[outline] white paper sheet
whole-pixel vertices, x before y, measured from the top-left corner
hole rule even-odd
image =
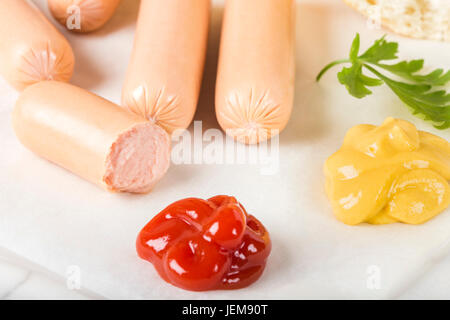
[[[0,245],[62,276],[70,275],[74,265],[80,271],[82,287],[108,298],[192,299],[339,298],[390,298],[398,296],[427,268],[449,252],[450,226],[449,210],[424,225],[346,226],[335,219],[323,191],[322,165],[325,159],[339,147],[347,128],[360,123],[380,124],[388,115],[411,121],[420,128],[450,139],[449,131],[440,131],[411,115],[407,108],[385,87],[375,88],[373,95],[362,100],[353,99],[336,80],[337,68],[325,76],[319,85],[313,80],[321,67],[332,60],[347,56],[351,41],[357,31],[361,33],[363,49],[385,32],[370,29],[365,19],[338,1],[299,1],[297,5],[297,70],[295,106],[291,121],[280,137],[279,174],[262,176],[259,167],[254,165],[175,165],[150,195],[110,194],[34,155],[19,144],[10,126],[10,112],[17,94],[4,83],[0,82]],[[218,194],[235,195],[252,214],[258,217],[270,231],[273,243],[273,250],[262,278],[252,286],[241,290],[194,293],[175,288],[160,279],[150,263],[138,259],[135,250],[135,239],[140,229],[157,213],[173,201],[187,197],[209,197]],[[87,35],[65,34],[73,46],[77,60],[73,83],[118,103],[132,45],[138,1],[127,0],[122,3],[113,19],[99,32]],[[195,119],[203,121],[203,128],[218,128],[214,112],[214,85],[220,22],[222,13],[221,1],[216,1],[212,14],[212,24],[203,90]],[[450,44],[412,40],[389,35],[389,39],[399,41],[401,58],[425,57],[429,66],[450,68]],[[35,1],[49,16],[44,0]]]

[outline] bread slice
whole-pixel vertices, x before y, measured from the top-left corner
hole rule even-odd
[[[399,34],[410,37],[450,42],[450,0],[344,0],[346,3],[372,20],[375,24],[379,22],[383,26]]]

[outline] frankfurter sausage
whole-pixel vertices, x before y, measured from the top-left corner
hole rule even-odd
[[[141,117],[132,114],[112,103],[83,89],[65,83],[53,81],[45,81],[33,85],[25,89],[18,99],[12,116],[15,133],[23,145],[38,155],[80,176],[109,190],[136,193],[147,193],[168,169],[170,161],[170,138],[164,130]]]
[[[192,1],[180,0],[145,0],[141,3],[136,32],[134,46],[122,94],[122,105],[134,112],[141,115],[163,127],[170,133],[177,129],[186,129],[192,121],[196,108],[200,89],[206,50],[209,20],[210,0],[196,0]]]
[[[290,116],[293,104],[295,71],[294,50],[294,27],[295,17],[293,0],[226,0],[221,42],[216,89],[216,115],[219,123],[225,131],[239,141],[252,144],[265,140],[284,129]]]
[[[93,31],[101,28],[104,24],[110,20],[117,8],[121,0],[48,0],[48,6],[54,18],[62,25],[71,31],[84,33]]]
[[[18,90],[22,90],[29,85],[39,81],[48,80],[69,81],[72,75],[74,66],[74,56],[71,46],[64,37],[45,17],[37,8],[26,0],[0,0],[0,72],[9,83]]]

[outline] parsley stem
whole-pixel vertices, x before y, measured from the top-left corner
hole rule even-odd
[[[331,68],[337,65],[345,63],[349,63],[352,62],[348,59],[341,59],[343,60],[338,60],[331,63],[324,67],[320,72],[316,78],[317,83],[319,80],[320,82],[320,80],[324,73],[325,73]]]
[[[369,65],[368,64],[364,64],[362,65],[366,68],[381,79],[386,80],[386,77],[377,70]]]

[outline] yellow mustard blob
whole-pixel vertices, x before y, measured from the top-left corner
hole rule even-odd
[[[359,125],[352,128],[347,132],[342,147],[327,160],[324,167],[324,171],[326,179],[326,191],[332,205],[334,213],[339,220],[350,225],[354,225],[365,222],[373,224],[385,224],[397,222],[412,224],[422,224],[446,209],[450,203],[450,188],[448,182],[450,178],[450,145],[446,140],[432,134],[417,130],[415,126],[407,121],[391,118],[387,118],[381,126],[365,125]]]

